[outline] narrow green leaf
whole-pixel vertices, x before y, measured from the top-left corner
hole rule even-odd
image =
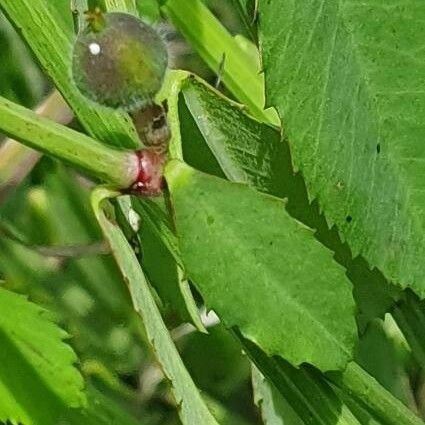
[[[68,10],[68,15],[64,15],[52,4],[47,0],[1,0],[0,5],[10,20],[20,31],[25,40],[31,48],[44,68],[75,113],[79,120],[90,134],[105,143],[128,148],[138,148],[140,144],[135,130],[128,116],[90,102],[78,91],[71,76],[71,66],[73,42],[75,38],[72,20],[71,6]]]
[[[108,197],[116,195],[105,189],[98,189],[93,193],[92,202],[95,213],[104,233],[110,244],[119,267],[129,288],[135,309],[142,317],[147,336],[158,361],[172,386],[172,390],[179,408],[180,417],[184,425],[202,424],[207,425],[217,425],[216,421],[207,408],[200,394],[187,371],[171,338],[153,298],[148,284],[133,251],[122,232],[111,217],[107,216],[102,208],[102,204]]]
[[[351,357],[356,331],[354,320],[354,306],[349,287],[342,268],[333,262],[331,254],[315,240],[311,231],[288,216],[282,200],[261,194],[249,188],[197,172],[175,159],[168,166],[166,172],[185,271],[201,292],[208,307],[216,311],[228,327],[238,326],[245,337],[255,342],[270,355],[280,355],[295,365],[308,362],[323,370],[342,369]]]
[[[179,253],[178,241],[176,236],[173,231],[170,219],[160,207],[154,202],[148,199],[133,199],[132,204],[135,210],[140,216],[143,222],[151,228],[162,241],[173,256],[177,264],[181,267],[183,267]]]
[[[355,254],[362,253],[371,266],[379,268],[388,279],[416,291],[421,297],[425,297],[425,283],[422,259],[425,253],[424,233],[425,223],[424,193],[425,177],[423,171],[425,126],[424,122],[425,98],[423,89],[422,66],[425,60],[425,52],[422,48],[424,29],[425,9],[418,4],[408,0],[386,3],[369,0],[359,2],[324,0],[306,1],[273,0],[260,2],[260,35],[266,79],[268,104],[276,106],[283,120],[283,125],[292,149],[294,163],[304,176],[311,199],[317,198],[331,225],[335,223]]]
[[[140,17],[152,23],[158,22],[161,17],[160,13],[159,4],[157,0],[136,0],[136,8]]]
[[[264,111],[264,90],[263,83],[257,63],[250,55],[245,53],[234,39],[208,9],[201,0],[168,0],[162,9],[197,51],[211,69],[219,75],[224,83],[240,102],[246,105],[251,113],[261,121],[277,124],[276,118],[272,111]]]
[[[336,393],[332,387],[318,371],[306,366],[295,368],[282,359],[268,357],[257,347],[237,334],[238,337],[244,349],[251,359],[268,381],[268,385],[273,384],[275,388],[279,391],[279,397],[283,397],[293,410],[295,415],[299,417],[304,425],[327,425],[331,424],[344,425],[359,425],[359,422],[347,406]],[[285,425],[288,418],[285,416]],[[365,423],[364,425],[373,425]]]
[[[31,303],[21,296],[0,288],[0,398],[0,420],[25,423],[27,425],[36,425],[57,424],[56,420],[66,409],[81,407],[85,402],[85,397],[82,392],[83,384],[82,377],[74,366],[77,359],[71,348],[62,341],[68,335],[48,319],[46,311]]]
[[[404,293],[399,302],[395,307],[392,313],[399,327],[407,341],[412,351],[414,357],[421,367],[425,367],[425,302],[420,300],[414,293],[408,290]]]
[[[0,97],[0,112],[1,116],[0,131],[31,147],[68,162],[87,171],[96,177],[113,184],[120,188],[127,188],[135,181],[137,174],[137,160],[134,153],[115,149],[104,145],[88,136],[70,129],[40,116],[29,110]]]
[[[252,373],[252,379],[255,403],[260,410],[264,425],[304,425],[304,423],[297,415],[283,397],[266,379],[255,366],[253,366]]]
[[[266,377],[276,388],[306,425],[351,424],[374,425],[423,425],[422,421],[410,410],[380,385],[354,362],[350,362],[342,375],[330,373],[327,375],[338,387],[330,382],[321,374],[307,365],[303,366],[298,369],[294,368],[282,359],[273,359],[269,358],[251,343],[238,336],[249,356]]]
[[[424,422],[388,391],[382,387],[379,383],[355,362],[350,362],[344,372],[340,375],[334,375],[330,374],[329,377],[359,404],[373,412],[379,420],[389,425],[424,425]]]
[[[137,13],[136,4],[135,0],[104,0],[106,10],[111,11],[117,11],[126,12],[130,13],[135,14]]]
[[[141,221],[135,224],[140,228],[133,228],[129,230],[128,240],[134,239],[140,251],[139,256],[139,261],[150,283],[154,287],[166,308],[178,313],[182,321],[191,322],[200,332],[206,332],[199,315],[198,309],[189,288],[189,284],[183,276],[183,272],[172,253],[166,241],[166,232],[170,237],[175,238],[171,230],[169,220],[161,206],[163,199],[154,200],[125,197],[120,197],[118,204],[127,224],[136,216]],[[163,223],[162,232],[158,226]],[[173,242],[176,247],[177,242]]]
[[[29,107],[31,107],[40,100],[43,94],[45,82],[39,69],[23,43],[19,36],[4,16],[0,11],[0,44],[2,47],[0,51],[1,74],[0,85],[0,95]]]
[[[409,354],[407,345],[402,335],[395,324],[394,320],[388,315],[385,322],[380,319],[376,319],[370,323],[366,331],[359,341],[357,352],[356,361],[387,390],[414,411],[416,408],[414,397],[409,377],[408,368],[413,361]]]
[[[349,396],[345,392],[338,388],[334,387],[333,389],[340,398],[348,407],[358,420],[360,424],[365,425],[383,425],[383,423],[374,416],[367,408],[356,401]]]
[[[257,41],[257,31],[255,23],[257,16],[257,6],[258,0],[229,0],[238,13],[242,23],[248,35],[249,34],[253,41]]]

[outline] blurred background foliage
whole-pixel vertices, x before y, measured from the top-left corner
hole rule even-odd
[[[115,403],[145,425],[163,424],[170,425],[179,423],[175,405],[162,374],[147,348],[145,336],[132,308],[129,296],[92,213],[88,195],[93,184],[83,176],[48,157],[41,157],[30,173],[23,172],[25,178],[0,198],[0,284],[6,288],[22,294],[28,294],[30,299],[53,312],[58,322],[72,337],[69,341],[78,354],[81,369],[87,381],[99,397],[106,397],[108,404]],[[193,326],[183,323],[169,305],[164,304],[163,313],[187,367],[195,382],[202,391],[210,407],[223,424],[258,424],[260,420],[252,401],[251,376],[250,364],[233,338],[214,319],[208,335],[193,331]],[[52,90],[52,84],[45,76],[33,56],[4,16],[0,14],[0,96],[34,109]],[[161,20],[155,2],[139,1],[138,8],[148,20],[155,21],[169,46],[173,68],[186,69],[196,73],[215,86],[218,79],[169,23]],[[205,2],[232,34],[251,36],[242,18],[229,3],[218,0],[209,0]],[[69,0],[57,0],[49,4],[65,25],[72,25]],[[97,423],[110,423],[106,411]],[[0,137],[0,156],[4,147],[5,139]],[[71,127],[78,128],[78,122],[70,122]],[[2,184],[0,171],[0,190]]]
[[[69,341],[78,354],[81,369],[95,397],[110,406],[118,405],[130,414],[127,424],[138,423],[145,425],[179,424],[176,407],[162,373],[147,347],[146,338],[132,307],[130,299],[116,266],[109,253],[90,207],[89,194],[93,184],[84,176],[47,157],[39,158],[30,173],[21,173],[26,177],[1,197],[2,175],[0,156],[0,284],[10,290],[29,295],[30,299],[54,312],[58,323],[73,336]],[[191,375],[220,422],[225,425],[261,424],[261,418],[253,403],[250,363],[230,334],[210,316],[205,315],[209,334],[196,333],[166,301],[162,299],[163,315]],[[376,319],[361,337],[356,359],[389,390],[413,409],[424,413],[424,374],[413,358],[409,348],[391,318],[387,316],[385,320]],[[52,91],[52,84],[45,76],[34,58],[5,17],[0,14],[0,95],[33,109]],[[219,82],[219,74],[212,72],[169,22],[161,20],[155,0],[138,0],[138,9],[147,19],[157,25],[169,45],[172,67],[194,72],[229,95]],[[256,40],[255,28],[233,4],[241,0],[204,0],[208,6],[232,34],[242,36],[241,40]],[[64,25],[73,25],[69,0],[56,0],[49,4]],[[100,424],[112,423],[113,407],[109,410],[93,415]],[[151,280],[172,278],[167,271],[161,276],[149,276]],[[0,155],[4,146],[5,139],[0,137]],[[78,129],[78,122],[72,121],[70,125]],[[159,284],[156,291],[163,298]]]

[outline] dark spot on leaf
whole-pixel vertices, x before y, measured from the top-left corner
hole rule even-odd
[[[378,154],[381,152],[381,145],[378,143],[376,146],[376,150]]]
[[[351,223],[353,219],[352,216],[348,215],[346,218],[346,222],[349,223]]]
[[[215,220],[214,217],[210,216],[209,217],[208,215],[207,220],[208,225],[210,225],[214,224]]]

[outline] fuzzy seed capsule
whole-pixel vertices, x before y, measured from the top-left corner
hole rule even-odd
[[[168,53],[164,42],[154,28],[132,15],[115,12],[102,15],[95,25],[89,24],[85,30],[79,34],[74,46],[73,59],[73,78],[78,88],[86,97],[100,104],[114,108],[121,108],[127,111],[136,111],[152,103],[153,98],[161,88],[168,63]]]

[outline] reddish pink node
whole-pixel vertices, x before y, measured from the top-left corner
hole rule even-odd
[[[165,153],[160,153],[147,149],[142,149],[136,153],[139,161],[139,172],[136,180],[131,187],[131,192],[138,195],[145,196],[157,196],[161,194],[164,188],[164,183],[163,170],[166,158]]]

